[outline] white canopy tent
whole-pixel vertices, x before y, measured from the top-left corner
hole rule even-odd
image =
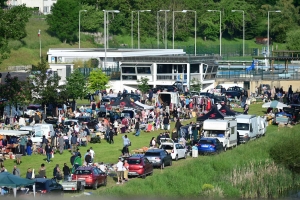
[[[141,107],[142,107],[147,110],[152,109],[154,109],[154,106],[150,106],[145,104],[140,103],[142,102],[136,101],[135,100],[135,104],[136,104]]]

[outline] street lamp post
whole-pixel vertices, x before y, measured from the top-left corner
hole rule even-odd
[[[157,11],[157,37],[158,49],[159,47],[159,12],[165,12],[165,49],[167,49],[167,12],[171,11],[169,10],[161,10]]]
[[[242,10],[232,10],[232,12],[242,12],[243,16],[243,58],[245,54],[245,24],[244,11]]]
[[[187,11],[173,11],[172,27],[172,45],[174,50],[174,40],[175,34],[174,27],[175,29],[174,24],[175,20],[174,13],[179,12],[184,13]]]
[[[195,16],[194,25],[195,31],[195,35],[194,33],[195,37],[194,39],[195,41],[195,45],[194,43],[195,47],[194,45],[195,57],[196,55],[196,49],[197,51],[196,46],[196,42],[197,38],[196,40],[197,36],[197,12],[193,10],[184,10],[181,12],[194,12]]]
[[[80,10],[79,13],[79,50],[80,48],[80,26],[81,28],[80,24],[81,18],[80,19],[81,13],[82,12],[87,12],[87,10]]]
[[[108,30],[109,18],[108,20],[109,13],[118,13],[121,11],[115,10],[109,10],[105,12],[106,14],[106,23],[107,21],[106,26],[107,26],[106,29],[106,35],[107,41],[106,39],[107,43],[107,48],[109,48],[109,28]]]
[[[106,67],[106,63],[107,51],[107,19],[106,19],[108,11],[109,12],[118,13],[121,11],[117,10],[103,10],[104,14],[104,47],[105,51],[104,66],[102,67]]]
[[[131,46],[133,50],[133,44],[134,46],[133,41],[133,13],[136,11],[131,11]]]
[[[269,22],[269,18],[270,12],[274,12],[278,13],[282,12],[279,10],[275,10],[277,11],[268,11],[268,28],[267,32],[268,44],[268,49],[267,52],[269,57],[270,55],[270,43],[269,30],[270,26],[269,28],[270,23]]]
[[[138,49],[140,49],[140,33],[139,20],[139,13],[142,12],[151,12],[151,10],[139,10],[137,11],[138,15]]]
[[[222,55],[222,45],[221,47],[222,43],[221,41],[222,37],[222,32],[221,31],[222,25],[221,27],[222,22],[221,15],[221,11],[219,10],[206,10],[209,12],[219,12],[220,14],[220,28],[219,33],[220,31],[220,37],[219,35],[220,39],[219,37],[220,43],[220,58]]]

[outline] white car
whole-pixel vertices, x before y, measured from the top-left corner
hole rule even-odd
[[[160,139],[161,144],[160,144],[159,148],[162,149],[166,150],[167,152],[171,154],[172,159],[177,161],[178,159],[182,158],[186,159],[187,157],[187,151],[185,147],[181,144],[179,143],[175,143],[172,139],[168,138],[162,138],[164,139]]]

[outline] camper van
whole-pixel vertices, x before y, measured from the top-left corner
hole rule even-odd
[[[33,126],[25,126],[20,128],[20,131],[29,131],[30,135],[31,135],[31,139],[33,143],[41,143],[42,141],[42,136],[43,138],[44,134],[47,139],[51,138],[51,136],[54,136],[54,129],[52,124],[36,124]]]
[[[245,143],[249,141],[249,140],[256,139],[259,133],[258,132],[258,121],[256,116],[254,115],[238,115],[236,116],[237,126],[237,130],[239,135],[239,139],[240,143]]]
[[[172,111],[173,111],[174,107],[181,107],[180,98],[179,94],[176,92],[161,92],[156,96],[155,101],[156,105],[159,106],[157,105],[169,106],[169,110]]]
[[[232,119],[208,119],[203,122],[204,137],[207,138],[217,138],[219,141],[223,143],[223,148],[226,152],[227,148],[231,148],[237,146],[238,141],[237,128],[237,124],[236,120]]]

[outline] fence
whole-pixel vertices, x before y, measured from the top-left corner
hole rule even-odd
[[[288,80],[299,80],[300,78],[300,67],[290,67],[286,69],[275,69],[266,71],[262,70],[253,70],[249,71],[245,70],[227,69],[229,70],[223,69],[225,70],[221,69],[218,70],[216,78],[219,79],[245,79],[250,80],[248,79],[255,80],[281,80],[279,79]]]
[[[119,67],[115,68],[101,68],[102,72],[106,74],[105,75],[110,77],[110,80],[120,80],[120,71]],[[92,71],[96,69],[99,69],[97,68],[78,68],[78,69],[85,77],[89,77],[89,76],[91,72]]]

